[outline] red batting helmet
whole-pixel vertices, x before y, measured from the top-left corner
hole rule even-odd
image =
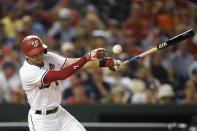
[[[47,47],[38,36],[32,35],[28,35],[30,36],[25,37],[22,42],[22,50],[24,54],[24,55],[29,56],[31,56],[40,52],[44,50],[46,54],[46,51]]]

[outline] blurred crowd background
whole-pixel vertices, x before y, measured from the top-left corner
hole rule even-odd
[[[113,58],[124,60],[139,54],[189,29],[197,30],[197,3],[187,0],[0,0],[0,73],[0,103],[17,103],[26,104],[27,102],[25,94],[22,88],[18,71],[25,59],[21,51],[21,42],[25,36],[32,34],[36,35],[42,38],[44,42],[48,47],[48,50],[59,54],[65,57],[81,57],[87,52],[93,49],[102,47],[107,49],[108,55]],[[113,72],[108,69],[100,68],[80,71],[64,81],[62,81],[62,104],[80,104],[87,103],[91,104],[95,103],[134,104],[197,104],[197,34],[192,39],[186,40],[175,45],[162,50],[143,59],[131,63],[121,71],[117,72]],[[111,50],[114,44],[120,44],[123,48],[123,52],[119,55],[114,55]]]

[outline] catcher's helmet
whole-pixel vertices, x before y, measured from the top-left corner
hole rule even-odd
[[[28,35],[30,36],[25,37],[22,42],[22,50],[24,54],[25,55],[27,56],[31,56],[38,53],[42,51],[44,51],[45,54],[47,52],[46,48],[47,50],[47,47],[38,36],[32,35]]]

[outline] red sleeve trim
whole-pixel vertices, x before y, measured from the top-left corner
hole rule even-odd
[[[41,80],[41,84],[44,84],[43,80],[49,70],[48,70],[42,75]]]
[[[49,70],[45,76],[43,80],[43,84],[44,82],[45,84],[59,80],[63,80],[67,78],[76,72],[87,62],[83,56],[82,58],[81,58],[74,63],[64,67],[62,69],[58,70]]]
[[[67,62],[67,58],[66,58],[61,68],[59,69],[62,69]]]

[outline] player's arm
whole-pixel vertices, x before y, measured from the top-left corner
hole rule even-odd
[[[43,79],[43,83],[45,84],[53,82],[59,80],[63,80],[67,78],[76,72],[88,61],[85,57],[82,57],[75,62],[67,66],[66,66],[59,70],[49,70],[46,74]]]
[[[99,67],[99,60],[95,60],[94,61],[90,61],[86,62],[86,65],[85,63],[81,69],[88,69],[92,68]],[[67,65],[73,64],[74,63],[81,58],[68,58],[67,61]]]
[[[85,68],[90,68],[87,66],[93,66],[93,64],[96,64],[96,61],[95,63],[93,63],[89,61],[93,61],[94,59],[103,58],[100,56],[100,52],[104,50],[102,49],[96,49],[86,54],[82,57],[78,59],[71,61],[74,63],[66,64],[68,65],[59,70],[49,70],[44,77],[43,82],[44,83],[46,84],[51,82],[59,80],[63,80],[70,76],[76,72],[84,66],[87,62],[89,62],[91,63],[89,64],[87,64]],[[102,67],[103,67],[107,64],[109,65],[113,62],[112,58],[111,60],[106,60],[105,58],[104,62],[99,62],[99,66]],[[98,67],[98,63],[97,63],[97,67]]]
[[[98,59],[93,61],[89,61],[85,64],[83,65],[81,69],[89,69],[99,67],[108,67],[111,69],[109,70],[115,71],[114,66],[115,65],[120,65],[121,63],[121,61],[119,60],[115,60],[109,57],[104,58],[99,60]],[[71,64],[77,61],[79,58],[68,58],[67,63],[67,65]]]

